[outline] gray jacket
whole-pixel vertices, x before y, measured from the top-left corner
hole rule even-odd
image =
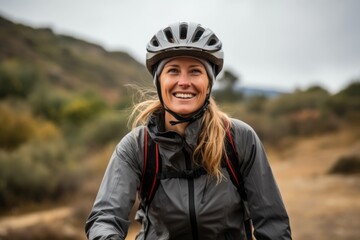
[[[136,239],[140,240],[144,239],[149,240],[165,239],[180,240],[195,239],[208,240],[243,239],[243,231],[244,211],[240,196],[232,182],[226,169],[221,169],[225,177],[223,181],[217,184],[215,178],[204,175],[192,180],[179,178],[162,179],[152,202],[146,212],[139,210],[136,215],[136,219],[142,222],[142,228]],[[85,230],[89,239],[125,239],[130,222],[129,213],[134,203],[141,180],[144,154],[143,143],[143,135],[144,127],[138,127],[125,136],[117,146],[111,158],[99,190],[92,210],[86,223]],[[289,219],[262,145],[252,128],[243,122],[232,118],[232,127],[234,131],[234,140],[241,165],[241,170],[248,199],[248,204],[254,228],[254,236],[260,240],[270,239],[274,240],[291,239]],[[181,171],[193,163],[189,158],[196,147],[201,124],[201,119],[192,123],[187,127],[184,138],[173,132],[164,132],[162,114],[152,118],[148,126],[149,135],[159,146],[159,150],[163,163],[163,172],[172,170]]]

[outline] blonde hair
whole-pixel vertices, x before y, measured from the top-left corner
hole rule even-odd
[[[210,102],[208,110],[204,114],[202,121],[202,125],[198,141],[198,145],[194,152],[193,156],[196,162],[205,168],[209,174],[216,177],[218,183],[221,181],[223,176],[220,170],[222,159],[226,153],[225,144],[226,128],[230,126],[230,121],[227,115],[219,109],[214,100],[210,96]],[[139,103],[134,106],[132,113],[130,116],[130,122],[133,118],[132,124],[132,128],[141,125],[146,125],[154,112],[162,111],[163,107],[158,98],[153,93],[152,98]],[[145,96],[144,92],[142,92],[140,96]]]

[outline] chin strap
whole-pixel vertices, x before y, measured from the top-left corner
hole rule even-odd
[[[210,99],[210,93],[207,95],[204,103],[202,107],[196,112],[189,117],[183,117],[174,112],[166,107],[163,101],[161,91],[160,85],[159,81],[156,81],[156,88],[158,93],[159,99],[161,103],[165,110],[165,111],[169,112],[172,116],[176,118],[179,121],[171,121],[169,122],[172,126],[183,123],[188,122],[190,123],[202,117],[206,110],[208,109],[210,102],[209,97]]]
[[[169,123],[173,126],[181,123],[188,122],[190,123],[202,117],[205,112],[208,108],[210,102],[209,100],[209,96],[208,96],[205,101],[204,105],[195,113],[189,117],[184,118],[184,117],[179,116],[179,115],[167,108],[163,105],[166,111],[168,112],[178,120],[179,121],[170,121]]]

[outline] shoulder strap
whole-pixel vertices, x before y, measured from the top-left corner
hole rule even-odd
[[[245,218],[244,225],[245,229],[246,239],[249,240],[253,239],[252,236],[252,224],[247,205],[247,196],[245,191],[243,177],[240,170],[240,163],[238,159],[238,156],[233,139],[231,131],[230,124],[227,125],[226,132],[226,138],[225,145],[226,149],[225,160],[227,171],[229,172],[231,180],[235,186],[236,186],[242,200],[242,204],[245,212]]]
[[[225,142],[226,152],[225,159],[226,163],[226,167],[229,173],[230,173],[230,177],[233,183],[237,188],[239,192],[242,199],[247,200],[246,192],[245,192],[243,184],[243,179],[242,175],[240,171],[240,164],[238,158],[237,152],[233,140],[230,127],[227,127],[226,132],[226,138]]]
[[[144,133],[144,152],[143,171],[142,178],[139,190],[140,195],[142,204],[141,204],[144,208],[150,204],[153,198],[160,181],[159,177],[158,177],[161,173],[162,166],[161,165],[162,162],[158,150],[158,144],[151,140],[149,142],[148,132],[145,126]]]

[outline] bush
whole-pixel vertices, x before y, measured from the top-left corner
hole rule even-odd
[[[329,171],[330,174],[359,174],[360,172],[360,156],[358,155],[352,155],[350,156],[344,156],[339,159],[338,160],[331,168]]]
[[[107,113],[100,116],[96,118],[92,121],[87,124],[83,127],[81,135],[81,139],[87,146],[94,147],[100,147],[105,146],[109,143],[113,141],[118,141],[128,132],[127,125],[128,115],[124,112],[119,111],[117,112]]]
[[[360,103],[360,81],[358,80],[359,81],[355,81],[341,91],[337,94],[327,101],[327,108],[332,112],[339,117],[344,118],[354,117],[354,119],[358,119],[359,115]]]
[[[67,102],[62,109],[62,118],[65,122],[76,125],[80,125],[87,121],[91,120],[95,116],[97,116],[100,112],[106,108],[105,102],[98,96],[91,93],[87,93],[79,97],[74,98]]]
[[[22,144],[28,141],[33,138],[47,140],[52,138],[56,138],[60,134],[57,127],[52,123],[41,120],[36,119],[29,113],[25,111],[12,109],[6,105],[0,105],[0,148],[12,150],[18,147]]]
[[[62,197],[74,191],[78,188],[81,178],[80,171],[75,168],[73,163],[68,159],[68,150],[65,145],[61,140],[44,142],[34,140],[20,147],[17,151],[11,152],[0,151],[0,208],[3,210],[21,205],[25,203],[38,202],[49,200],[54,200]]]
[[[62,110],[68,101],[68,97],[54,91],[49,91],[49,89],[43,86],[36,89],[31,95],[29,99],[32,110],[34,114],[43,117],[52,121],[56,123],[60,123],[62,119]]]
[[[249,97],[246,101],[246,108],[248,112],[253,113],[260,113],[264,111],[266,106],[267,100],[268,99],[264,96],[251,96],[253,97]]]
[[[266,120],[273,123],[272,127],[268,129],[267,134],[269,136],[277,136],[281,138],[285,136],[304,136],[311,135],[333,130],[338,128],[338,122],[335,116],[328,111],[326,107],[326,104],[329,100],[331,96],[326,90],[318,86],[314,86],[304,91],[297,91],[292,94],[284,95],[274,99],[272,99],[267,102],[265,115],[268,119]]]
[[[306,136],[321,133],[338,129],[339,125],[338,122],[334,116],[330,114],[324,113],[317,109],[304,109],[294,113],[289,116],[288,117],[289,130],[289,134],[294,135],[302,136]]]
[[[20,113],[20,114],[9,108],[10,107],[0,105],[0,148],[13,149],[32,138],[34,134],[35,130],[35,121],[28,114]]]
[[[306,109],[316,109],[322,111],[324,108],[325,104],[328,100],[330,96],[328,92],[320,87],[315,86],[303,91],[298,91],[292,94],[283,95],[269,102],[268,108],[269,114],[273,116],[277,116],[286,114],[290,114]]]
[[[34,114],[42,116],[58,124],[64,123],[68,124],[72,124],[78,126],[90,120],[97,115],[107,107],[103,99],[96,94],[88,92],[83,93],[79,95],[73,96],[69,94],[67,96],[63,93],[54,91],[50,92],[46,87],[38,87],[36,91],[31,95],[30,99],[30,103],[32,107]]]
[[[8,96],[27,97],[29,93],[33,90],[35,86],[39,81],[39,75],[37,71],[34,67],[29,64],[24,63],[16,60],[9,60],[0,64],[0,99]]]

